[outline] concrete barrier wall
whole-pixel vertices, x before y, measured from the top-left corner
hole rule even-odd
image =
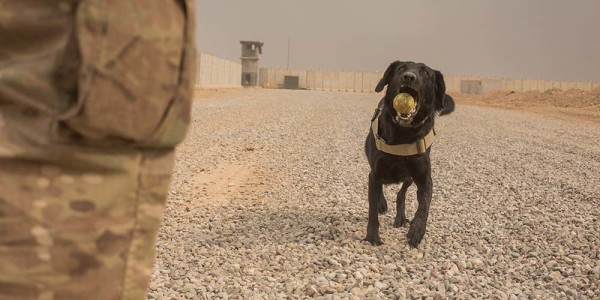
[[[241,87],[241,64],[239,63],[224,59],[204,53],[199,53],[197,60],[197,67],[196,86],[203,88]]]
[[[351,72],[324,70],[307,70],[272,68],[263,68],[260,72],[260,77],[259,84],[264,87],[271,88],[282,88],[285,76],[299,76],[299,88],[306,89],[324,91],[372,92],[383,74],[378,72]],[[468,75],[444,75],[447,91],[452,92],[460,92],[461,88],[461,82],[467,80],[481,81],[481,92],[502,91],[544,91],[553,88],[559,89],[565,91],[571,89],[577,89],[588,91],[596,88],[600,88],[600,83],[569,81],[560,81],[533,79],[503,78],[495,77],[487,77]]]
[[[299,76],[299,88],[304,89],[326,91],[368,92],[373,92],[383,73],[373,72],[352,72],[324,70],[306,70],[292,69],[270,68],[264,68],[259,71],[260,77],[259,84],[266,88],[282,88],[285,76]]]

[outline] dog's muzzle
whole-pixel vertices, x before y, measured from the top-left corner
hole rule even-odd
[[[420,106],[419,93],[414,89],[410,87],[406,86],[401,86],[398,91],[396,97],[402,96],[402,94],[406,94],[410,95],[413,99],[414,105],[411,110],[407,112],[403,111],[399,112],[399,111],[395,109],[396,113],[394,120],[395,123],[401,126],[409,126],[413,120],[417,113]]]

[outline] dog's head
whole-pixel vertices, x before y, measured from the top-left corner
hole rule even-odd
[[[451,113],[454,109],[454,101],[451,96],[447,95],[443,76],[441,72],[430,68],[426,65],[421,63],[394,61],[386,70],[383,76],[375,88],[375,92],[381,92],[387,84],[387,89],[384,104],[394,115],[394,122],[400,126],[409,127],[413,124],[419,124],[428,117],[432,117],[436,113],[443,115]],[[416,104],[410,113],[403,114],[396,112],[393,107],[393,99],[400,93],[409,93],[415,100]]]

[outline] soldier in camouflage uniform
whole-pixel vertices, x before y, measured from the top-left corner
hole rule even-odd
[[[172,169],[174,148],[183,138],[188,125],[194,70],[194,0],[168,0],[158,1],[136,0],[0,0],[0,299],[144,299],[153,266],[155,239],[162,218],[167,189]]]

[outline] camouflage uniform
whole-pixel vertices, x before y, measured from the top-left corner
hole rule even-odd
[[[173,149],[183,138],[188,125],[194,68],[194,13],[193,0],[150,1],[146,0],[0,0],[0,299],[144,299],[152,270],[156,234],[162,218],[165,198],[173,162]]]

